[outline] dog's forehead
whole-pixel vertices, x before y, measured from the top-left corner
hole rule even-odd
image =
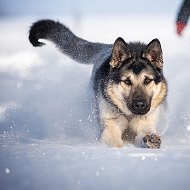
[[[144,70],[139,74],[138,75],[133,72],[129,70],[127,71],[122,73],[122,75],[120,75],[122,81],[124,81],[128,79],[131,79],[133,81],[142,81],[143,79],[143,82],[146,77],[147,77],[151,79],[155,78],[154,77],[154,75],[150,72],[148,70]]]
[[[154,75],[154,70],[145,62],[147,61],[141,60],[136,60],[125,64],[121,69],[120,74],[120,76],[125,76],[129,75],[134,76],[132,75],[137,76],[139,76],[137,77],[144,75]]]

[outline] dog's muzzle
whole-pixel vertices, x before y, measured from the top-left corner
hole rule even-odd
[[[151,100],[152,98],[145,94],[142,90],[136,89],[133,94],[132,92],[127,99],[127,106],[128,108],[133,114],[138,115],[144,115],[148,113],[150,109],[151,105]]]

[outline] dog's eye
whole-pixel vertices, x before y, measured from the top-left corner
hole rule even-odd
[[[153,79],[151,79],[147,77],[146,79],[145,77],[144,84],[147,85],[153,81]]]
[[[131,80],[129,79],[124,80],[126,81],[122,81],[126,83],[124,84],[127,84],[129,86],[133,85],[132,84]]]

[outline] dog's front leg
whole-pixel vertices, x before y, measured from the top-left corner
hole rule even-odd
[[[136,118],[132,121],[131,122],[131,126],[133,130],[137,135],[135,140],[136,144],[140,145],[141,143],[144,147],[149,148],[154,148],[152,149],[160,148],[161,142],[160,136],[157,133],[156,128],[156,124],[155,117],[151,116],[149,117],[142,117]]]
[[[104,129],[102,135],[102,141],[108,145],[109,145],[120,148],[120,147],[124,146],[124,143],[122,137],[123,131],[127,128],[128,122],[126,118],[123,117],[125,116],[121,116],[117,117],[107,118],[102,118],[102,121]]]

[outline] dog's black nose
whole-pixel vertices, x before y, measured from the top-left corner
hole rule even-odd
[[[137,110],[142,110],[143,108],[143,111],[146,107],[146,103],[142,101],[138,101],[134,103],[134,108]]]
[[[132,104],[132,107],[134,111],[138,114],[145,114],[147,112],[148,108],[149,107],[147,102],[146,101],[146,100],[141,99],[143,100],[139,99],[141,100],[137,99],[139,100],[134,100]]]

